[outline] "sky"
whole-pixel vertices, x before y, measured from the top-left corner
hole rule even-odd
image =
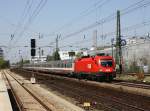
[[[97,29],[98,35],[98,46],[110,45],[111,38],[115,38],[116,24],[116,11],[120,9],[121,17],[121,25],[122,33],[121,31],[122,36],[127,38],[136,35],[142,36],[147,34],[150,30],[149,24],[150,20],[150,12],[149,14],[150,7],[149,0],[0,0],[0,45],[4,51],[5,59],[9,59],[12,63],[20,60],[21,56],[25,59],[30,59],[30,39],[35,38],[37,43],[37,47],[41,47],[44,51],[44,55],[51,54],[55,47],[55,40],[58,34],[59,36],[59,46],[60,50],[78,50],[81,48],[90,48],[93,43],[92,36],[93,38],[93,31]],[[124,28],[134,26],[129,29]],[[102,21],[106,23],[101,23]],[[140,24],[135,26],[135,24]],[[91,29],[91,25],[93,26]],[[94,25],[99,24],[100,25]]]

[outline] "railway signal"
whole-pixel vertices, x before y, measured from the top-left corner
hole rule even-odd
[[[31,49],[31,55],[32,57],[35,56],[36,52],[36,50],[32,48]]]
[[[31,39],[31,55],[33,58],[36,54],[36,40],[35,39]]]
[[[36,40],[35,39],[31,39],[31,53],[32,59],[34,59],[34,58],[36,54]],[[35,77],[34,70],[32,74],[32,75],[30,79],[30,80],[32,84],[36,83],[36,78]],[[34,65],[34,61],[33,61],[33,65]]]
[[[31,48],[35,48],[36,46],[36,40],[35,39],[31,39]]]

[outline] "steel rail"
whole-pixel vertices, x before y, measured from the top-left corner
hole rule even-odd
[[[137,88],[148,89],[150,89],[150,85],[140,83],[126,82],[114,82],[116,83],[111,83],[115,85],[120,85],[125,86]]]
[[[126,103],[122,103],[122,100],[120,103],[119,98],[112,98],[114,99],[106,98],[102,97],[104,96],[96,95],[91,95],[94,96],[97,98],[98,97],[102,99],[106,99],[105,100],[107,99],[107,101],[111,101],[115,103],[120,104],[120,105],[125,107],[126,106],[128,108],[135,109],[133,110],[145,111],[145,109],[137,107],[138,106],[128,104]],[[52,75],[48,74],[44,74],[35,72],[35,74],[45,76],[49,76],[49,77]],[[83,93],[89,95],[89,93],[87,92],[85,92]],[[76,88],[76,90],[82,90],[77,88]],[[29,72],[33,72],[31,71],[26,71]],[[112,106],[111,104],[110,106]],[[53,74],[53,76],[54,76],[54,75]],[[55,74],[55,76],[56,76],[56,75]],[[71,78],[70,79],[71,81]],[[95,93],[96,93],[96,92],[95,91]]]
[[[22,107],[23,105],[18,96],[16,95],[12,86],[6,75],[4,71],[2,71],[3,76],[4,76],[8,83],[10,87],[10,89],[16,102],[19,109],[19,111],[25,111]]]
[[[16,82],[20,84],[20,87],[21,85],[23,89],[24,88],[33,98],[37,101],[48,111],[52,111],[49,107],[42,102],[38,97],[36,97],[34,93],[33,93],[27,88],[22,84],[13,76],[8,72],[7,73],[8,74],[15,80],[16,80]],[[5,75],[9,83],[11,84],[6,75],[6,73],[5,71]],[[18,100],[18,99],[17,98],[17,100]]]
[[[91,94],[88,92],[84,92],[83,97],[85,95],[90,97],[91,96],[91,99],[97,99],[97,98],[101,99],[105,101],[109,101],[119,104],[124,107],[128,107],[129,108],[130,107],[132,109],[141,111],[145,111],[145,109],[140,108],[133,105],[132,105],[125,103],[121,102],[123,101],[120,102],[119,98],[111,98],[103,97],[103,95],[96,94],[98,93],[96,91],[92,91],[94,92],[94,95],[89,95]],[[109,104],[109,106],[104,106],[109,109],[118,110],[116,108],[112,108],[114,107],[112,103],[112,105]],[[80,91],[78,92],[81,92],[80,94],[82,94],[82,91],[80,90],[82,89],[76,88],[72,88],[78,91],[76,92]],[[67,91],[71,91],[71,88],[70,87],[66,85],[65,87],[68,87],[70,90]],[[61,88],[59,87],[54,87],[57,88]],[[61,85],[63,86],[62,83]],[[83,95],[79,95],[81,96]]]

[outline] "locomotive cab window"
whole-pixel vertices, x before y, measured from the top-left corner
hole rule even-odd
[[[104,67],[112,67],[112,60],[100,60],[100,64]]]

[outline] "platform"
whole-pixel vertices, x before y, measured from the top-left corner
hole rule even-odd
[[[9,96],[8,94],[6,85],[4,80],[3,79],[1,72],[0,73],[0,111],[13,111],[12,108]]]
[[[16,74],[12,72],[6,71],[6,73],[9,73],[9,74],[5,74],[11,82],[11,83],[15,90],[19,87],[15,85],[17,84],[14,84],[14,80],[13,82],[11,78],[10,80],[9,78],[14,77],[21,85],[22,83],[24,87],[31,92],[33,96],[34,94],[34,97],[39,99],[43,104],[53,111],[83,111],[85,110],[79,107],[74,104],[73,104],[59,96],[54,93],[50,91],[49,91],[47,87],[43,87],[39,84],[30,84],[32,83],[28,80],[19,75]],[[18,97],[22,97],[20,95],[23,94],[22,92],[23,90],[16,90],[16,95],[18,95],[20,96]],[[20,100],[24,101],[25,100],[24,97]],[[21,102],[24,103],[30,103],[31,105],[31,102]],[[41,110],[33,110],[36,111],[43,111]],[[9,75],[10,74],[11,74],[11,76]],[[33,107],[33,104],[32,105]],[[27,107],[26,108],[27,110]]]

